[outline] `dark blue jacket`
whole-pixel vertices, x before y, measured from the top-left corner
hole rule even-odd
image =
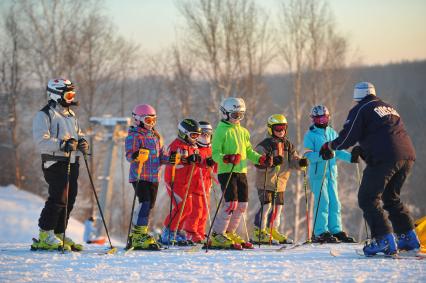
[[[358,142],[364,152],[365,161],[370,165],[385,162],[394,162],[400,160],[415,160],[415,149],[399,114],[391,105],[384,102],[374,95],[368,95],[349,111],[348,117],[338,137],[331,142],[332,149],[339,150],[345,149],[356,144]]]

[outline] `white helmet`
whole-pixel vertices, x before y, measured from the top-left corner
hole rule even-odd
[[[330,115],[330,113],[327,107],[323,105],[315,105],[311,110],[310,118],[311,117],[312,118],[318,116]]]
[[[354,88],[353,99],[355,101],[360,101],[365,97],[368,95],[376,95],[375,88],[373,84],[369,82],[360,82],[356,84]]]
[[[74,101],[75,95],[74,88],[75,88],[73,84],[70,80],[66,79],[58,78],[57,79],[53,79],[49,80],[46,88],[48,99],[48,100],[52,100],[58,103],[65,104],[70,104]]]
[[[228,97],[223,100],[220,106],[220,110],[222,113],[223,119],[228,120],[231,118],[235,120],[242,120],[244,116],[246,109],[245,103],[243,99],[242,98]]]

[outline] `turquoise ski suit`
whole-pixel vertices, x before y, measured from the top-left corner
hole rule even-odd
[[[324,129],[312,125],[304,136],[305,155],[309,161],[308,175],[311,189],[314,195],[314,204],[313,217],[315,218],[320,191],[322,186],[321,198],[319,206],[318,213],[314,229],[314,235],[318,236],[327,231],[334,234],[342,231],[341,212],[341,206],[338,195],[338,184],[337,180],[338,174],[336,158],[344,161],[350,163],[351,155],[349,152],[342,150],[335,150],[335,157],[327,161],[323,160],[319,153],[321,146],[326,142],[331,141],[337,138],[338,134],[332,127],[328,126]],[[323,185],[322,182],[324,173],[325,175]]]

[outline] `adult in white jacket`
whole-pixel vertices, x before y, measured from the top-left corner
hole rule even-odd
[[[50,79],[47,85],[48,104],[39,111],[34,118],[33,123],[33,138],[41,154],[43,175],[48,185],[48,198],[41,212],[39,220],[39,239],[33,243],[32,249],[57,249],[63,246],[67,249],[81,250],[82,246],[76,243],[66,236],[64,246],[62,240],[68,221],[70,213],[72,210],[76,199],[78,188],[77,180],[79,175],[79,158],[82,153],[87,154],[89,147],[88,143],[85,139],[75,114],[69,107],[78,104],[74,101],[75,97],[74,85],[68,79]],[[68,164],[70,164],[69,179],[68,176]]]

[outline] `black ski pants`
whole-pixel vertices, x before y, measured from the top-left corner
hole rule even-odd
[[[39,220],[39,227],[44,230],[54,230],[55,233],[63,233],[66,227],[64,222],[66,202],[68,193],[67,216],[66,224],[67,224],[77,196],[78,188],[77,180],[79,175],[79,162],[71,163],[70,171],[69,186],[68,192],[66,191],[67,171],[67,162],[59,161],[47,168],[42,165],[45,180],[49,186],[48,189],[48,198],[42,211]]]
[[[386,234],[394,232],[398,234],[405,233],[414,228],[413,221],[407,209],[401,201],[400,197],[401,189],[406,179],[410,172],[414,162],[410,160],[401,160],[396,162],[384,163],[369,165],[365,168],[360,188],[358,194],[358,200],[359,206],[363,211],[364,216],[371,230],[371,234],[373,238],[379,238]],[[389,216],[384,213],[384,209],[388,212]],[[388,219],[392,225],[390,225]]]
[[[247,177],[245,173],[237,173],[233,172],[227,189],[224,196],[225,202],[237,201],[240,202],[248,202],[248,188]],[[228,178],[231,173],[222,173],[218,175],[218,179],[221,186],[222,193],[224,191]]]

